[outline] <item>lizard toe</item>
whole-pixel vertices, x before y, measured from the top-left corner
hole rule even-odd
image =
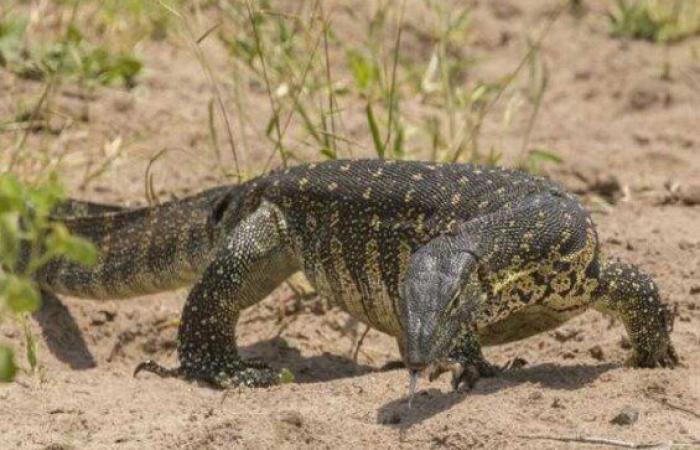
[[[143,371],[152,373],[157,375],[162,378],[174,377],[175,378],[180,378],[184,377],[184,372],[181,367],[167,368],[161,365],[153,360],[147,360],[138,364],[133,373],[133,376],[136,377],[139,373]]]
[[[432,382],[444,373],[448,372],[452,374],[451,383],[453,390],[471,389],[480,378],[491,377],[495,376],[502,372],[502,369],[483,360],[475,361],[462,361],[449,360],[441,362],[432,363],[427,370],[428,379]]]
[[[527,365],[529,363],[524,358],[518,357],[516,357],[511,360],[510,360],[503,366],[498,370],[503,371],[507,371],[516,370],[521,368]]]
[[[477,361],[462,362],[453,366],[452,375],[452,384],[453,390],[472,389],[476,383],[481,378],[493,377],[502,372],[502,369],[489,363],[485,360],[479,360]]]
[[[478,369],[473,365],[457,365],[454,371],[453,369],[451,384],[454,391],[468,390],[472,389],[481,376]]]

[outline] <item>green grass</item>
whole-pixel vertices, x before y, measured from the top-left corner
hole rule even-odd
[[[496,79],[486,80],[471,77],[470,70],[480,62],[470,54],[468,46],[473,31],[470,7],[446,7],[442,1],[429,0],[424,3],[424,23],[407,25],[405,2],[388,2],[368,8],[369,16],[346,10],[360,27],[351,40],[337,37],[333,30],[334,11],[323,10],[323,2],[301,1],[293,8],[283,4],[274,6],[269,1],[209,2],[111,0],[74,2],[65,0],[58,9],[62,24],[50,30],[27,29],[27,20],[19,13],[0,13],[0,63],[17,76],[47,83],[46,97],[14,118],[33,127],[50,105],[55,85],[72,82],[89,89],[99,85],[134,87],[145,63],[134,54],[140,42],[169,40],[170,44],[191,47],[211,86],[208,129],[213,156],[220,162],[223,152],[216,138],[224,133],[218,129],[223,121],[234,163],[232,171],[223,171],[239,180],[255,172],[267,170],[274,164],[285,166],[311,159],[331,159],[371,153],[380,158],[498,163],[504,151],[497,143],[482,149],[481,138],[484,121],[493,114],[503,115],[503,134],[509,133],[508,125],[525,113],[527,125],[519,158],[528,158],[531,132],[535,127],[541,101],[546,89],[546,71],[537,51],[550,25],[531,43],[519,64]],[[220,81],[227,74],[213,71],[201,42],[217,38],[228,50],[232,70],[226,83]],[[252,150],[246,136],[252,134],[271,144],[263,167],[244,167]],[[268,118],[263,122],[249,118],[244,106],[259,102],[259,92],[252,94],[243,84],[261,86],[265,94]],[[507,108],[525,87],[528,112]],[[233,87],[235,111],[228,111],[222,86]],[[405,40],[424,42],[422,52],[406,52]],[[358,134],[358,118],[363,122],[363,132]],[[17,153],[24,144],[24,138],[16,145]]]
[[[26,357],[31,371],[35,370],[38,364],[36,344],[27,322],[27,314],[37,310],[40,304],[40,295],[38,289],[32,280],[32,275],[52,258],[62,257],[87,265],[93,264],[97,258],[93,245],[82,239],[71,235],[63,225],[51,222],[49,218],[50,211],[63,196],[63,192],[56,178],[52,176],[33,185],[23,184],[12,174],[0,173],[0,321],[9,319],[21,326],[25,339]],[[12,347],[0,343],[0,382],[12,381],[18,370]]]
[[[476,61],[459,50],[470,37],[471,12],[466,6],[456,11],[445,8],[440,1],[427,2],[430,17],[428,30],[406,30],[404,5],[399,1],[375,8],[368,20],[356,17],[363,28],[356,34],[360,37],[352,42],[341,42],[331,31],[331,17],[316,3],[304,2],[309,7],[296,14],[282,13],[249,3],[225,7],[226,20],[217,35],[226,45],[235,64],[237,76],[242,72],[265,88],[269,103],[269,117],[263,135],[273,146],[283,165],[289,160],[300,161],[316,153],[319,158],[352,157],[358,148],[365,153],[368,148],[379,158],[402,159],[429,159],[448,161],[498,162],[502,148],[480,148],[480,135],[483,123],[498,101],[517,95],[520,72],[535,58],[541,38],[512,73],[506,73],[497,80],[468,80],[467,74]],[[430,41],[431,52],[424,56],[403,53],[402,42],[408,33],[421,34]],[[344,135],[345,123],[357,121],[344,111],[362,104],[365,128],[364,136],[359,138]],[[528,130],[534,127],[540,102],[546,88],[546,82],[540,85],[538,93],[527,100],[534,106]],[[404,104],[416,105],[416,99],[421,99],[418,107],[434,111],[429,116],[404,113]],[[344,73],[343,82],[334,81],[333,73]],[[334,57],[332,63],[328,50],[330,46]],[[529,132],[523,146],[528,146]],[[289,137],[290,128],[297,133]]]
[[[105,85],[120,84],[130,87],[135,86],[135,78],[140,72],[143,65],[137,57],[128,52],[113,52],[107,46],[90,44],[75,24],[68,25],[63,36],[57,41],[36,41],[27,37],[26,32],[27,22],[26,18],[9,16],[0,21],[0,66],[4,67],[22,78],[42,81],[54,76],[60,76],[66,79],[76,79],[80,81]]]
[[[700,0],[639,0],[635,1],[617,0],[616,4],[611,10],[609,15],[611,23],[612,33],[617,36],[641,39],[657,42],[669,42],[678,41],[700,32]]]

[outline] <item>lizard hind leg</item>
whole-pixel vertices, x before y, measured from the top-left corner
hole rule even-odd
[[[636,367],[674,367],[680,362],[670,339],[673,322],[673,315],[671,309],[661,301],[658,289],[652,278],[632,264],[621,262],[611,262],[603,265],[600,275],[603,292],[595,305],[599,311],[612,314],[623,322],[634,351],[629,363]]]
[[[223,388],[234,385],[265,386],[276,384],[279,379],[278,374],[262,362],[242,360],[237,351],[235,329],[240,311],[264,298],[285,279],[295,272],[297,268],[280,225],[281,215],[274,206],[265,204],[238,225],[227,239],[223,241],[221,249],[191,291],[184,307],[178,335],[178,354],[180,366],[173,369],[167,369],[152,361],[141,363],[135,370],[151,372],[162,377],[174,377],[205,382]]]

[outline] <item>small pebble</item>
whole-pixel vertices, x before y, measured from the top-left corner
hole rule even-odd
[[[553,335],[555,339],[559,342],[565,342],[575,338],[580,332],[580,330],[574,329],[565,328],[561,329],[555,330]]]
[[[543,394],[539,391],[535,391],[528,396],[528,399],[532,401],[535,401],[539,400],[543,398]]]
[[[638,420],[639,414],[637,410],[627,406],[622,409],[613,419],[611,419],[610,423],[623,426],[634,424]]]
[[[381,416],[380,420],[381,424],[388,425],[393,425],[397,424],[401,422],[401,418],[400,414],[396,411],[392,411],[386,413]]]
[[[279,418],[280,421],[284,422],[297,427],[301,427],[303,423],[303,418],[299,412],[295,411],[284,411],[280,413]]]
[[[692,185],[683,187],[679,193],[679,198],[685,205],[690,206],[700,205],[700,185]]]
[[[605,360],[603,351],[599,344],[594,346],[589,349],[589,351],[590,355],[595,359],[599,361]]]

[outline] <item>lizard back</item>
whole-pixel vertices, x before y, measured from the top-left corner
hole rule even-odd
[[[264,197],[279,207],[284,213],[292,246],[310,282],[325,296],[336,301],[339,307],[372,326],[393,335],[400,333],[398,290],[412,253],[419,247],[438,235],[448,232],[458,224],[489,213],[533,193],[547,189],[560,191],[557,185],[541,178],[516,171],[465,164],[443,164],[403,161],[357,160],[353,161],[334,161],[297,167],[270,175]]]

